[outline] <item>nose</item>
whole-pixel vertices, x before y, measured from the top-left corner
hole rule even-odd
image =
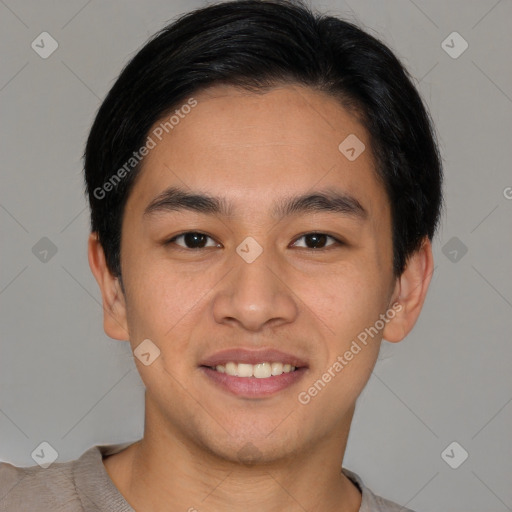
[[[247,262],[237,254],[233,255],[233,269],[221,283],[213,300],[213,314],[216,322],[225,324],[236,323],[246,330],[255,332],[270,326],[276,327],[282,324],[293,322],[298,314],[298,305],[290,284],[286,282],[286,271],[280,265],[272,251],[264,249],[260,256],[252,262]]]

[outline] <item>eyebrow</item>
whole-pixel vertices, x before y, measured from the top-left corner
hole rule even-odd
[[[368,218],[368,212],[356,198],[346,193],[331,189],[326,189],[295,196],[290,196],[279,199],[273,206],[272,216],[279,220],[295,214],[306,214],[316,212],[324,212],[340,214],[362,221]],[[190,192],[178,187],[169,187],[153,199],[144,210],[143,217],[148,217],[158,213],[187,210],[210,215],[232,216],[234,207],[226,198],[213,196],[199,192]]]

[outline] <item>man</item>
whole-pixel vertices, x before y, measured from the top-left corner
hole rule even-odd
[[[358,475],[341,466],[357,399],[371,375],[382,339],[397,343],[411,331],[421,311],[433,270],[431,242],[437,227],[441,205],[441,163],[428,113],[403,67],[387,47],[354,25],[335,18],[317,15],[298,2],[249,0],[216,4],[191,13],[162,30],[128,64],[102,104],[88,138],[85,154],[85,181],[91,208],[89,263],[103,295],[105,332],[112,338],[129,341],[146,390],[144,438],[135,443],[93,447],[75,461],[28,469],[2,464],[2,510],[195,511],[289,511],[386,512],[406,509],[373,494]]]

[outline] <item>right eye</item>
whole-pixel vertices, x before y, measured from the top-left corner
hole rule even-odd
[[[195,250],[201,249],[205,247],[220,247],[220,244],[216,244],[213,239],[209,236],[203,233],[199,232],[186,232],[179,234],[168,240],[163,244],[166,245],[175,244],[182,248],[186,249]],[[213,245],[207,246],[207,239],[214,241]],[[182,244],[176,242],[182,239]]]

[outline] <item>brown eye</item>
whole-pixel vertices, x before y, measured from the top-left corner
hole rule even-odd
[[[217,247],[220,245],[215,243],[212,238],[207,235],[203,233],[197,232],[185,232],[174,237],[166,242],[166,245],[173,243],[177,245],[186,249],[201,249],[207,247]],[[207,245],[208,238],[213,241],[213,245]],[[176,243],[179,239],[182,243]]]
[[[306,245],[298,246],[301,247],[311,249],[323,249],[332,245],[341,244],[341,242],[332,236],[322,233],[309,233],[301,236],[298,240],[304,239]],[[334,243],[326,245],[328,239],[334,240]],[[296,247],[297,240],[294,245]]]

